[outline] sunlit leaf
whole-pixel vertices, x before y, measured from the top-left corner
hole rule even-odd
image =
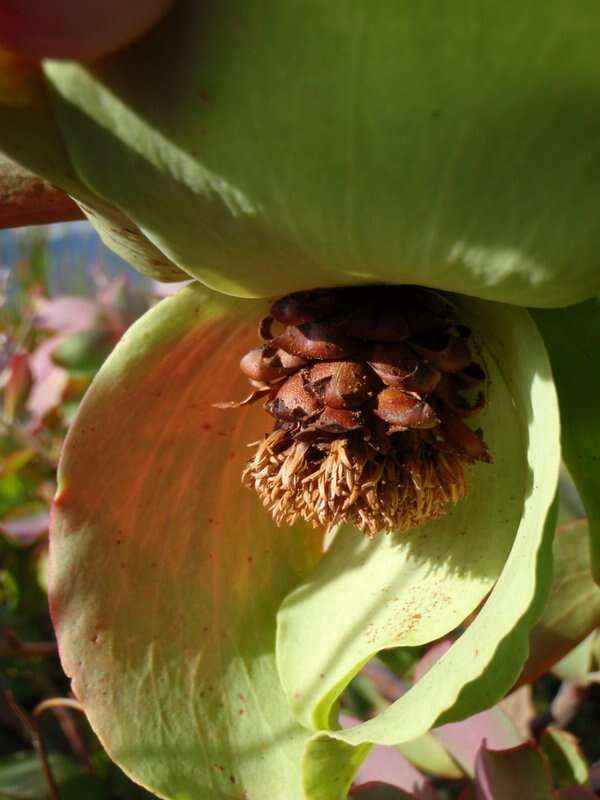
[[[592,670],[593,658],[593,643],[597,632],[593,631],[572,650],[552,667],[551,671],[553,675],[563,680],[573,680],[575,681],[584,680]]]
[[[143,236],[127,216],[95,193],[77,175],[55,119],[44,78],[38,66],[0,50],[0,149],[18,163],[63,189],[79,202],[83,211],[92,218],[101,236],[109,246],[127,260],[133,261],[140,270],[160,280],[180,280],[186,276]]]
[[[511,686],[526,656],[528,630],[540,611],[549,582],[548,568],[554,516],[544,523],[555,489],[559,465],[557,404],[543,345],[526,313],[489,304],[465,303],[470,324],[487,347],[486,363],[492,374],[490,413],[481,422],[495,457],[494,467],[471,475],[471,490],[464,503],[447,517],[406,535],[382,537],[368,544],[350,531],[341,530],[313,574],[286,599],[280,612],[278,636],[278,666],[293,710],[304,723],[316,729],[335,726],[336,698],[351,676],[381,647],[417,643],[437,638],[456,626],[496,582],[488,600],[463,635],[406,694],[376,718],[348,731],[318,735],[306,745],[305,771],[313,759],[333,770],[333,765],[355,757],[349,747],[371,742],[394,744],[415,738],[433,726],[463,718],[495,703]],[[338,798],[334,790],[318,797]]]
[[[124,211],[153,243],[174,262],[214,287],[231,293],[272,295],[332,283],[384,281],[418,283],[502,301],[540,306],[576,302],[598,291],[597,242],[600,119],[595,109],[595,90],[600,74],[597,52],[600,22],[594,0],[579,0],[575,9],[558,0],[431,4],[401,2],[355,3],[349,11],[346,0],[253,3],[180,1],[163,24],[141,42],[91,67],[52,63],[46,69],[56,93],[56,110],[65,142],[80,178],[96,193]]]
[[[214,409],[212,403],[242,396],[246,381],[237,368],[240,354],[248,348],[264,304],[212,298],[192,287],[163,301],[128,331],[91,386],[64,447],[51,543],[50,598],[63,664],[93,726],[110,755],[136,780],[167,798],[278,797],[293,800],[301,797],[299,766],[305,733],[292,719],[274,667],[275,613],[281,600],[320,556],[320,537],[302,525],[277,529],[254,495],[240,486],[240,473],[247,456],[247,444],[260,437],[266,424],[260,409],[247,407],[233,412]]]

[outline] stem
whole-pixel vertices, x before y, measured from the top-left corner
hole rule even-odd
[[[67,194],[39,178],[1,155],[0,160],[0,195],[2,199],[0,206],[0,228],[9,228],[43,224],[80,219],[84,218],[83,212]]]
[[[28,657],[35,656],[55,656],[57,652],[56,644],[52,642],[20,642],[19,646],[15,647],[10,644],[0,644],[0,657],[9,657],[24,656]]]
[[[8,706],[12,712],[29,734],[31,739],[34,750],[39,759],[42,770],[47,786],[50,800],[60,800],[60,794],[49,764],[46,751],[37,721],[29,716],[16,701],[11,691],[3,688],[2,692]]]
[[[46,710],[51,710],[61,708],[70,708],[78,711],[81,713],[85,713],[81,703],[72,698],[56,697],[52,698],[49,698],[39,703],[34,709],[32,713],[35,718],[39,718]]]
[[[18,657],[22,656],[26,657],[37,656],[56,656],[57,652],[57,646],[55,642],[22,642],[12,630],[6,626],[0,624],[0,636],[4,637],[5,643],[0,642],[0,657]]]

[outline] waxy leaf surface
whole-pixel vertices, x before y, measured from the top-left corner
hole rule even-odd
[[[413,739],[435,725],[463,718],[497,702],[514,682],[526,656],[528,631],[540,611],[550,581],[551,541],[555,515],[548,514],[556,486],[560,458],[558,406],[547,358],[540,336],[526,312],[495,304],[466,300],[460,304],[465,318],[485,348],[486,363],[491,375],[490,410],[481,423],[496,460],[494,466],[473,470],[470,493],[460,505],[446,517],[408,534],[381,536],[369,550],[348,531],[341,529],[315,571],[287,597],[278,616],[278,666],[291,706],[298,719],[315,730],[336,727],[336,700],[347,682],[378,649],[435,640],[456,626],[493,590],[470,626],[413,687],[376,718],[349,730],[318,734],[307,744],[304,767],[307,796],[316,800],[336,800],[342,796],[324,786],[323,766],[349,764],[366,743],[393,744]]]
[[[553,306],[576,302],[599,292],[597,261],[600,166],[600,112],[598,104],[600,17],[595,0],[508,2],[457,0],[354,2],[350,9],[346,0],[271,0],[261,3],[179,0],[163,23],[141,42],[92,66],[49,62],[46,72],[55,92],[55,111],[71,160],[81,181],[97,196],[122,212],[169,260],[214,288],[237,295],[268,296],[324,285],[379,281],[417,283],[520,305]]]
[[[237,366],[240,354],[250,347],[264,303],[209,298],[205,292],[190,288],[160,303],[129,330],[93,382],[64,448],[52,528],[50,599],[63,665],[91,723],[110,755],[136,780],[164,798],[232,798],[290,800],[302,797],[298,767],[305,733],[291,717],[274,665],[275,615],[280,601],[320,556],[320,536],[302,526],[278,530],[253,493],[240,486],[240,472],[248,456],[247,444],[261,437],[268,420],[257,408],[220,411],[210,404],[243,396],[247,385]]]

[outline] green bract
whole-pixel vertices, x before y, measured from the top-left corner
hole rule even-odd
[[[527,634],[549,584],[550,548],[543,526],[555,491],[559,460],[557,403],[544,346],[526,311],[483,301],[461,300],[463,313],[483,345],[491,380],[489,409],[481,422],[497,463],[470,472],[472,491],[447,517],[407,534],[382,536],[372,544],[352,530],[341,529],[321,561],[321,537],[303,525],[278,529],[252,493],[239,486],[239,474],[248,456],[246,444],[259,438],[268,423],[259,407],[220,412],[210,404],[243,394],[245,379],[235,365],[248,348],[266,304],[214,296],[190,286],[149,312],[126,335],[94,381],[66,443],[55,510],[51,554],[51,604],[65,667],[93,725],[110,754],[135,778],[163,797],[270,797],[283,800],[341,800],[371,742],[396,743],[415,738],[437,723],[462,717],[494,703],[513,685],[526,654]],[[491,590],[491,594],[466,632],[414,688],[377,719],[346,732],[336,731],[335,699],[363,663],[381,648],[430,642],[457,627]]]
[[[14,156],[56,179],[94,210],[94,221],[114,243],[117,227],[128,239],[145,237],[146,244],[129,255],[143,267],[177,275],[174,264],[217,290],[241,296],[270,296],[301,288],[361,282],[415,283],[520,305],[560,306],[581,300],[600,291],[597,257],[598,186],[600,182],[600,117],[595,100],[600,71],[597,49],[600,21],[595,0],[516,2],[449,0],[360,2],[271,0],[262,4],[179,1],[165,21],[142,42],[93,66],[47,63],[51,107],[44,125],[29,112],[33,143],[2,133],[3,144]],[[55,171],[57,150],[68,160],[61,176]],[[0,125],[15,124],[9,104]],[[37,141],[45,127],[44,152]]]

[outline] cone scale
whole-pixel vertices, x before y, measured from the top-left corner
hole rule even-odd
[[[243,473],[244,484],[253,487],[278,524],[292,524],[300,518],[324,529],[346,521],[370,536],[389,530],[406,531],[442,515],[468,491],[465,469],[470,463],[491,461],[490,453],[480,434],[467,425],[464,418],[477,416],[485,407],[487,375],[477,356],[470,329],[460,323],[450,297],[419,287],[374,286],[316,290],[288,295],[275,302],[258,328],[263,344],[247,353],[239,362],[253,389],[249,397],[234,406],[263,399],[265,409],[275,420],[274,428],[258,446]]]

